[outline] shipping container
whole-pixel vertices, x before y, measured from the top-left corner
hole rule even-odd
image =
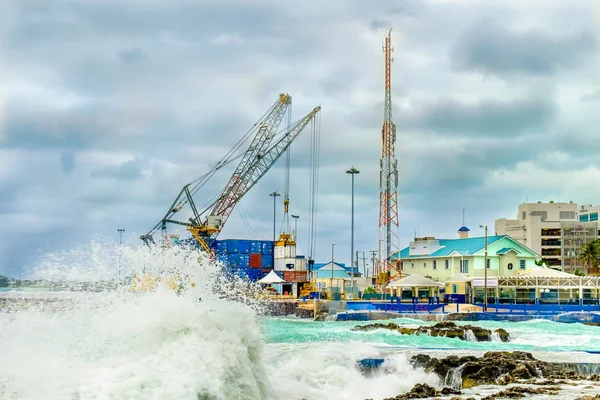
[[[249,257],[249,264],[250,268],[262,268],[262,255],[260,254],[250,254]]]
[[[264,242],[255,240],[250,242],[250,253],[253,254],[262,254],[262,245],[263,243]]]
[[[307,275],[306,271],[284,271],[283,273],[284,277],[283,279],[287,282],[306,282],[307,280]]]
[[[227,248],[227,242],[223,241],[214,241],[211,247],[217,254],[223,253],[227,253],[228,249]]]
[[[250,256],[249,254],[239,254],[238,257],[238,267],[243,268],[249,268]]]
[[[278,276],[282,279],[284,279],[284,272],[282,271],[275,271],[275,274]]]
[[[250,281],[254,282],[261,279],[262,278],[260,269],[251,269],[247,270],[247,275]]]
[[[238,252],[242,254],[250,254],[251,241],[249,240],[238,240]]]
[[[274,242],[270,241],[263,241],[262,244],[262,254],[273,254],[274,244]]]
[[[227,256],[228,261],[228,265],[235,267],[237,267],[240,263],[240,255],[236,253],[228,253]]]
[[[261,278],[263,278],[267,276],[272,270],[273,269],[261,269]]]
[[[266,268],[271,269],[273,268],[273,259],[272,255],[264,254],[261,256],[261,260],[262,268]]]

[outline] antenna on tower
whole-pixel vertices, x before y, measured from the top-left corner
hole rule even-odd
[[[465,208],[463,208],[462,213],[462,226],[465,226]]]
[[[382,249],[379,256],[376,285],[382,290],[392,276],[392,269],[396,272],[393,277],[402,277],[401,267],[392,264],[391,257],[399,251],[399,233],[397,192],[398,180],[397,160],[395,154],[396,128],[392,120],[391,83],[391,54],[393,50],[391,44],[391,28],[384,42],[385,64],[385,87],[384,118],[382,130],[382,155],[380,161],[380,202],[379,225],[379,242]]]

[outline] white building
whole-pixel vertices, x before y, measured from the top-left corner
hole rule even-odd
[[[570,202],[566,203],[556,203],[552,201],[548,203],[524,203],[519,205],[516,219],[501,218],[495,221],[495,235],[508,235],[539,254],[545,259],[546,264],[550,267],[570,272],[581,269],[577,259],[582,245],[598,238],[599,233],[598,214],[598,207],[586,206],[578,207],[577,203]],[[593,222],[588,222],[593,218]]]

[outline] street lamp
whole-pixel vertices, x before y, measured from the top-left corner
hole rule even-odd
[[[352,166],[346,173],[351,175],[352,179],[351,210],[351,281],[352,299],[354,299],[354,185],[355,175],[361,173]]]
[[[121,228],[116,229],[118,230],[120,238],[119,241],[119,250],[118,269],[118,280],[120,281],[121,268],[121,264],[122,246],[122,240],[123,234],[125,231],[125,229]]]
[[[273,241],[275,241],[276,237],[276,197],[280,196],[280,194],[276,191],[272,193],[269,195],[273,197],[274,204],[273,223]]]
[[[294,241],[297,242],[297,221],[299,217],[298,215],[291,215],[292,218],[294,218],[294,224],[295,222],[294,229]]]
[[[488,253],[487,249],[488,243],[488,228],[486,224],[486,226],[480,225],[480,229],[481,228],[485,230],[485,240],[484,244],[485,248],[484,253],[484,312],[487,312],[487,265]]]

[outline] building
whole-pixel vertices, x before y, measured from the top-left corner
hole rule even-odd
[[[508,235],[520,243],[538,253],[549,267],[571,272],[582,269],[578,262],[578,256],[583,245],[599,237],[598,211],[599,207],[585,206],[578,207],[577,203],[556,203],[552,201],[548,203],[524,203],[519,205],[517,219],[510,219],[502,218],[495,221],[495,235]]]
[[[456,239],[437,239],[433,237],[417,238],[397,254],[392,256],[392,260],[400,262],[403,273],[410,274],[418,274],[440,282],[445,282],[457,273],[461,273],[469,277],[480,277],[484,276],[485,242],[485,237],[465,237],[464,230],[459,232],[462,238]],[[487,267],[489,276],[515,276],[518,272],[533,268],[538,254],[507,235],[488,236],[488,250]]]

